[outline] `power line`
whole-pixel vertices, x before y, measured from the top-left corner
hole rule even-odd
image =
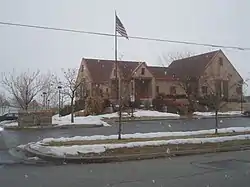
[[[201,43],[186,41],[171,40],[167,39],[155,38],[144,37],[138,36],[127,36],[131,39],[146,40],[150,41],[163,42],[173,43],[180,44],[193,45],[200,46],[217,48],[230,49],[245,51],[246,51],[250,50],[250,48],[246,47],[234,46],[221,45],[215,44]],[[58,28],[45,26],[31,25],[27,24],[23,24],[7,22],[0,22],[0,25],[5,25],[14,26],[31,28],[40,29],[50,30],[68,32],[75,33],[79,33],[86,34],[104,36],[112,37],[116,36],[114,34],[99,32],[86,31],[82,30],[78,30],[63,28]],[[120,37],[122,36],[117,36]]]

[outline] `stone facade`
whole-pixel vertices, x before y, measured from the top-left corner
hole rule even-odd
[[[20,111],[18,114],[18,126],[22,127],[29,126],[45,126],[52,125],[52,111],[48,110],[43,110],[45,111]]]

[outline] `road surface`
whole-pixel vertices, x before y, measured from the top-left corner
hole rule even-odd
[[[42,165],[38,166],[20,165],[2,165],[0,168],[0,183],[1,187],[17,186],[22,187],[67,187],[71,186],[78,187],[86,186],[97,187],[151,187],[155,186],[160,187],[180,187],[188,186],[211,187],[219,187],[223,186],[232,187],[238,186],[243,187],[249,187],[250,179],[250,151],[244,151],[240,152],[235,152],[211,154],[191,156],[160,159],[128,162],[99,164],[79,165]]]
[[[6,147],[10,148],[21,144],[25,144],[29,142],[36,141],[49,137],[62,137],[79,136],[100,135],[104,135],[117,134],[118,129],[117,124],[114,124],[110,127],[86,128],[64,129],[57,129],[37,130],[15,131],[2,131],[0,134],[0,150]],[[122,125],[122,133],[135,133],[140,132],[144,133],[149,132],[155,132],[184,131],[188,131],[209,129],[213,129],[215,125],[214,119],[192,119],[188,120],[172,120],[150,121],[146,121],[124,122]],[[234,127],[241,127],[250,126],[250,118],[245,118],[224,118],[220,120],[219,128]],[[5,141],[1,143],[1,139]]]

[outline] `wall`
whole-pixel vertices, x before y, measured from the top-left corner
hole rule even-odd
[[[84,79],[84,91],[89,94],[91,95],[92,93],[92,80],[90,76],[89,70],[88,70],[85,62],[84,59],[81,63],[78,73],[77,81],[78,79],[78,81],[82,79]],[[79,86],[79,90],[78,88],[77,93],[78,91],[76,99],[77,100],[81,99],[80,96],[83,95],[79,93],[81,89],[80,88]]]
[[[148,67],[144,64],[146,63],[141,64],[134,72],[133,77],[134,78],[141,78],[139,77],[144,78],[153,78],[153,76],[149,71],[147,68]],[[140,74],[142,73],[142,69],[144,68],[144,74]]]
[[[177,95],[181,95],[186,94],[185,90],[182,88],[181,87],[177,81],[173,81],[159,80],[155,80],[155,89],[157,85],[158,87],[159,85],[159,93],[164,93],[168,95],[169,93],[170,95],[170,88],[171,86],[175,86],[176,88],[176,93]],[[156,88],[155,91],[156,93]]]
[[[52,111],[48,110],[44,111],[19,111],[18,116],[18,126],[22,127],[29,126],[43,126],[52,125]]]
[[[240,99],[241,95],[239,94],[237,94],[236,89],[238,87],[237,83],[242,80],[240,76],[237,71],[227,58],[222,52],[219,52],[213,59],[209,66],[206,68],[204,76],[200,81],[200,94],[201,92],[201,87],[204,83],[205,78],[208,82],[210,89],[208,90],[215,92],[215,79],[226,80],[228,80],[228,92],[229,98],[235,98]],[[221,66],[219,61],[220,57],[223,59],[223,65]],[[222,89],[223,91],[223,85],[221,85]]]

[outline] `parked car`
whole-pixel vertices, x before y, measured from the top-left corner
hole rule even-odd
[[[17,120],[18,118],[18,114],[16,113],[7,113],[1,116],[0,117],[0,121],[4,121]]]

